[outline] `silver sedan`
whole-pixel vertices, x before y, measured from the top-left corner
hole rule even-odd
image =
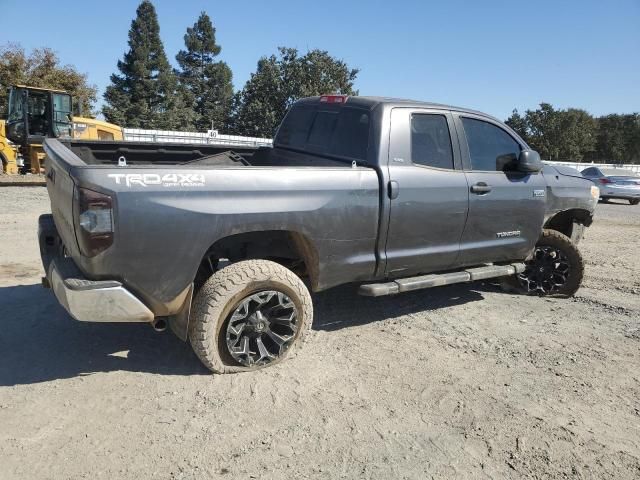
[[[609,199],[621,199],[628,200],[632,205],[636,205],[640,203],[640,176],[632,171],[619,168],[590,167],[582,170],[581,174],[595,183],[600,189],[600,198],[605,201]]]

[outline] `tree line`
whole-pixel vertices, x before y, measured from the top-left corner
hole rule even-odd
[[[185,47],[176,54],[177,70],[171,67],[164,50],[155,8],[150,0],[143,0],[139,6],[129,31],[128,50],[117,64],[119,72],[112,75],[104,96],[106,103],[102,111],[108,121],[130,127],[177,130],[205,130],[211,128],[242,135],[271,137],[291,103],[301,97],[329,92],[355,94],[353,86],[358,70],[349,68],[345,63],[330,56],[327,51],[313,50],[301,56],[295,48],[280,48],[277,54],[258,60],[257,69],[239,92],[234,93],[231,68],[217,58],[222,50],[215,37],[216,31],[208,15],[203,11],[193,26],[188,28],[184,37]]]
[[[203,131],[212,128],[228,133],[250,136],[272,137],[290,105],[299,98],[327,93],[358,94],[354,87],[358,71],[325,51],[315,49],[302,55],[297,49],[282,47],[274,54],[260,58],[255,70],[240,91],[234,91],[232,71],[225,61],[218,59],[222,49],[216,40],[216,31],[209,16],[204,11],[184,35],[184,47],[176,55],[177,68],[173,68],[167,58],[161,38],[157,15],[151,0],[143,0],[138,6],[128,34],[128,49],[117,63],[118,72],[111,75],[111,81],[104,94],[105,103],[101,111],[106,120],[127,127],[155,129]],[[530,146],[538,151],[545,160],[598,161],[620,163],[640,163],[640,113],[616,114],[594,117],[584,110],[575,108],[557,109],[547,103],[541,103],[539,108],[521,113],[516,109],[506,121]],[[0,118],[6,118],[7,99],[6,87],[15,84],[64,89],[72,94],[79,114],[90,116],[97,100],[97,88],[88,82],[87,76],[69,65],[61,65],[55,53],[47,48],[37,49],[28,54],[17,44],[8,44],[0,49]]]
[[[640,114],[611,114],[599,117],[594,117],[584,110],[575,108],[555,109],[550,103],[541,103],[536,110],[526,110],[523,116],[516,109],[505,122],[515,131],[535,150],[539,152],[543,159],[553,160],[624,163],[640,163]]]
[[[89,116],[93,115],[93,108],[97,99],[97,88],[93,85],[89,84],[87,75],[79,72],[73,65],[60,65],[60,61],[54,51],[48,48],[38,48],[28,53],[20,45],[12,43],[0,47],[0,119],[6,119],[8,103],[8,88],[12,85],[27,85],[35,87],[58,89],[67,91],[73,95],[76,111],[80,115]]]

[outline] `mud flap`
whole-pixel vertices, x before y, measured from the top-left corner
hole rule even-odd
[[[187,341],[188,335],[190,313],[193,294],[193,283],[190,287],[185,299],[183,306],[177,314],[167,317],[170,328],[175,335],[183,341]]]

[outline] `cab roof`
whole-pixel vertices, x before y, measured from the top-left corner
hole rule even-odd
[[[443,104],[438,103],[390,97],[374,96],[345,96],[347,99],[342,105],[351,105],[372,110],[381,105],[393,107],[418,108],[426,108],[446,110],[472,114],[482,116],[503,123],[502,121],[485,113],[470,109]],[[340,96],[338,95],[325,95],[321,96],[309,97],[298,100],[295,104],[313,104],[322,103],[321,98],[329,96]]]
[[[15,84],[17,85],[12,85],[12,88],[20,88],[32,90],[46,91],[50,91],[56,93],[70,94],[69,93],[69,92],[62,90],[50,88],[40,87],[36,87],[20,84]]]

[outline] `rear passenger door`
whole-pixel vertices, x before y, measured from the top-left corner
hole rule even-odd
[[[388,165],[390,184],[390,215],[386,247],[386,275],[396,277],[448,269],[455,263],[459,250],[460,238],[464,228],[468,206],[468,187],[462,165],[452,117],[448,111],[426,109],[394,108],[391,113],[391,124]]]
[[[463,162],[469,187],[469,213],[460,244],[460,256],[457,262],[461,267],[485,263],[524,259],[538,240],[544,220],[546,193],[546,183],[541,173],[531,174],[514,171],[515,164],[521,151],[525,146],[500,124],[482,116],[455,113],[454,117],[459,136]]]

